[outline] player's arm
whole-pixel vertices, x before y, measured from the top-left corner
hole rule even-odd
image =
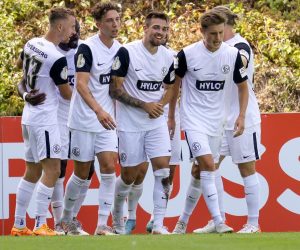
[[[16,62],[16,66],[18,69],[22,69],[23,65],[24,54],[24,50],[23,49],[19,56]]]
[[[148,113],[151,118],[156,118],[163,114],[163,108],[161,104],[152,102],[147,103],[137,98],[135,98],[128,94],[123,88],[124,78],[127,74],[128,69],[130,60],[128,51],[124,47],[120,48],[115,57],[114,64],[113,62],[111,74],[112,79],[109,90],[110,96],[115,99],[123,103],[134,107],[143,109],[144,111]]]
[[[78,92],[83,99],[90,108],[94,111],[96,115],[98,120],[105,129],[109,130],[113,130],[116,126],[114,119],[110,115],[110,114],[106,112],[96,100],[93,95],[88,86],[90,78],[90,73],[92,66],[93,59],[91,49],[85,44],[81,44],[79,47],[77,52],[75,56],[76,68],[76,88]]]
[[[233,77],[234,82],[236,83],[238,88],[239,104],[240,111],[235,123],[234,130],[235,130],[234,137],[236,137],[242,134],[243,134],[245,126],[245,118],[249,95],[248,88],[247,79],[248,79],[245,68],[242,61],[240,54],[238,53],[235,65]]]
[[[58,89],[60,94],[62,97],[63,98],[67,100],[70,100],[72,96],[72,90],[68,81],[68,68],[67,61],[66,57],[62,57],[55,61],[50,70],[50,76],[54,82]]]
[[[233,47],[236,47],[238,49],[242,59],[243,64],[245,68],[248,68],[249,63],[251,54],[251,49],[249,45],[245,43],[241,42],[242,43],[238,43]]]
[[[34,106],[43,104],[46,98],[46,94],[44,93],[38,93],[40,92],[36,89],[34,89],[29,92],[27,92],[26,83],[25,79],[23,77],[22,80],[18,83],[17,88],[19,96],[25,101],[29,103]]]

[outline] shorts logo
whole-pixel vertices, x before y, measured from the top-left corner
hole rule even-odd
[[[192,147],[193,151],[198,152],[201,148],[201,147],[200,143],[196,142],[195,141],[192,145]]]
[[[53,152],[57,154],[61,152],[61,148],[60,145],[56,144],[54,145],[53,146]]]
[[[78,147],[74,147],[73,149],[72,147],[72,154],[77,157],[80,156],[80,149]]]
[[[77,63],[77,68],[82,68],[85,64],[85,60],[83,54],[79,54],[78,56]]]
[[[121,64],[121,63],[118,56],[114,59],[114,61],[112,65],[112,69],[114,70],[118,70],[120,68]]]
[[[222,73],[227,74],[230,72],[230,66],[228,65],[223,65],[221,71],[222,69]]]
[[[127,157],[126,153],[121,153],[120,156],[120,160],[121,162],[125,162],[127,158]]]

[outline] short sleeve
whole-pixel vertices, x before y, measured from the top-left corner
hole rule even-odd
[[[76,72],[90,72],[92,67],[93,58],[92,56],[92,52],[89,46],[85,44],[80,44],[80,45],[75,56],[75,62]]]
[[[243,65],[240,53],[238,52],[236,59],[235,66],[234,65],[233,79],[236,84],[242,83],[244,81],[248,79],[246,72],[246,70],[244,66]]]
[[[50,76],[53,80],[56,85],[60,85],[68,83],[68,70],[66,57],[62,57],[56,61],[55,62],[52,66],[50,70]]]
[[[128,51],[126,48],[122,47],[121,47],[115,56],[114,61],[112,65],[111,74],[113,76],[121,77],[125,77],[127,74],[128,69],[130,60]]]
[[[251,50],[250,46],[248,44],[241,42],[243,43],[238,43],[233,46],[236,47],[238,49],[241,56],[245,57],[246,61],[247,59],[247,64],[246,68],[247,68],[250,60]]]
[[[178,65],[175,66],[175,71],[176,75],[177,75],[182,78],[183,78],[187,70],[187,67],[186,58],[185,54],[183,50],[182,50],[178,53],[177,57]]]

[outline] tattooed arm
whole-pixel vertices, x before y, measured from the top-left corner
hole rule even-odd
[[[151,118],[157,118],[163,114],[163,107],[161,103],[157,103],[153,102],[148,103],[133,97],[128,94],[124,89],[122,85],[123,85],[124,79],[123,77],[112,76],[112,81],[110,85],[110,90],[109,92],[111,97],[123,103],[134,107],[143,109],[144,111],[148,113]]]
[[[103,109],[95,99],[90,90],[88,87],[89,77],[90,79],[90,73],[86,72],[77,72],[76,75],[76,88],[78,92],[83,99],[86,103],[95,113],[99,121],[105,129],[112,130],[116,127],[116,125],[112,117],[106,112]]]

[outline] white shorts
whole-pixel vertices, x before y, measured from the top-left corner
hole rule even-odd
[[[29,162],[33,162],[37,163],[46,158],[55,158],[61,159],[61,145],[60,134],[58,125],[44,126],[38,126],[22,125],[22,133],[24,141],[25,147],[25,160]]]
[[[122,167],[131,167],[136,166],[141,163],[147,161],[147,155],[151,159],[153,158],[167,156],[171,156],[170,136],[168,131],[167,124],[165,125],[150,131],[132,132],[118,131],[119,143],[119,160]]]
[[[197,157],[209,154],[211,154],[215,163],[218,163],[220,154],[220,149],[222,137],[220,136],[210,136],[197,131],[185,131],[186,140],[188,144],[190,151],[190,155],[191,159],[193,159]]]
[[[97,132],[88,132],[72,129],[70,129],[71,134],[70,141],[70,158],[77,161],[86,162],[94,160],[96,154],[103,152],[118,152],[118,140],[117,135],[115,130],[105,130],[101,132],[95,133]]]
[[[231,156],[233,162],[237,164],[240,163],[244,163],[259,160],[263,152],[263,148],[261,144],[261,131],[260,124],[253,126],[245,129],[242,135],[234,138],[233,135],[234,134],[233,130],[226,130],[222,140],[220,155],[227,156]]]
[[[70,151],[70,132],[68,127],[66,126],[68,125],[59,124],[60,135],[61,139],[61,159],[63,160],[67,160],[69,158],[70,154],[69,149]]]

